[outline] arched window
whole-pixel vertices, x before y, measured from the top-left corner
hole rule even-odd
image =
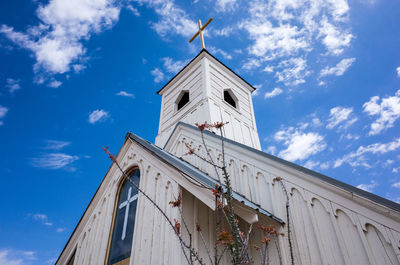
[[[126,180],[121,186],[118,194],[113,221],[111,241],[109,245],[109,250],[108,254],[107,265],[122,264],[129,264],[133,239],[135,221],[135,217],[137,205],[138,192],[137,190],[130,181]],[[135,169],[128,177],[139,187],[140,173],[139,169]]]

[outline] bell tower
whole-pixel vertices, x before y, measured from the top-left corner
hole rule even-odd
[[[207,122],[211,123],[219,121],[229,122],[224,128],[225,136],[230,139],[249,146],[256,149],[261,149],[255,119],[251,93],[256,89],[217,59],[204,48],[202,51],[162,88],[157,93],[162,96],[159,128],[155,143],[159,147],[163,148],[173,130],[178,122],[184,122],[190,124]]]

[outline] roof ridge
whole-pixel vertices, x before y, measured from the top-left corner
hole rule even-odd
[[[366,191],[358,188],[354,186],[312,170],[270,154],[235,141],[225,137],[224,138],[225,143],[229,143],[257,154],[263,157],[290,167],[294,169],[309,175],[352,193],[356,194],[360,196],[387,207],[400,213],[400,204],[372,193]],[[198,128],[185,122],[179,121],[176,125],[169,138],[165,143],[164,148],[168,144],[172,136],[179,126],[183,126],[197,131]],[[202,132],[215,138],[221,138],[221,136],[206,130]]]
[[[207,174],[187,161],[184,160],[153,144],[146,140],[132,133],[128,133],[128,137],[141,145],[145,148],[152,152],[167,163],[171,164],[179,170],[183,172],[201,182],[211,188],[214,188],[217,181]],[[251,208],[269,217],[282,224],[285,222],[268,211],[262,208],[257,204],[235,191],[233,191],[233,195],[234,199]]]

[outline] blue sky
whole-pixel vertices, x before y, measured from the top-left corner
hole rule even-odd
[[[120,0],[65,1],[61,0],[41,1],[14,0],[1,2],[0,15],[0,159],[0,199],[3,203],[0,209],[0,264],[51,264],[55,261],[111,163],[100,147],[107,146],[116,153],[123,142],[126,132],[130,131],[153,142],[158,128],[160,98],[155,92],[200,51],[199,39],[189,45],[188,40],[196,32],[196,19],[214,18],[206,33],[206,47],[214,55],[258,89],[253,97],[258,130],[263,150],[394,201],[400,202],[400,74],[399,31],[400,5],[399,0],[334,0],[326,1],[310,0],[242,1],[238,0],[198,1]]]

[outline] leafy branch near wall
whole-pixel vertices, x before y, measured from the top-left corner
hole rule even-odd
[[[217,183],[214,188],[210,188],[199,182],[193,183],[193,180],[182,174],[181,175],[186,178],[192,183],[201,188],[207,189],[213,194],[215,202],[215,236],[216,240],[213,246],[209,245],[204,237],[200,224],[196,221],[196,226],[193,232],[198,233],[207,256],[201,257],[198,250],[193,247],[193,236],[184,216],[182,208],[182,194],[179,193],[175,199],[168,203],[174,208],[178,208],[179,218],[172,220],[160,206],[143,190],[132,181],[128,175],[124,172],[113,154],[107,148],[103,148],[122,174],[124,179],[129,181],[161,214],[177,237],[187,264],[191,265],[195,264],[206,265],[204,264],[219,265],[226,254],[228,254],[231,264],[237,265],[254,264],[254,257],[252,257],[249,250],[250,238],[252,234],[253,225],[250,225],[247,231],[242,231],[239,226],[239,220],[235,213],[233,193],[233,189],[230,176],[227,170],[225,158],[225,146],[223,128],[227,123],[221,122],[210,124],[206,122],[202,124],[196,124],[200,131],[203,145],[206,152],[206,157],[197,154],[195,149],[185,142],[184,143],[188,150],[184,155],[193,155],[213,166],[217,179]],[[261,224],[257,224],[256,229],[263,235],[259,245],[252,245],[260,255],[260,265],[270,265],[270,243],[274,242],[280,265],[283,265],[281,251],[278,244],[278,238],[285,235],[279,232],[272,226],[264,226]],[[221,148],[222,160],[219,164],[213,159],[204,137],[204,130],[217,129],[221,136]],[[279,182],[286,196],[286,205],[288,240],[290,253],[291,265],[294,265],[292,242],[290,228],[289,197],[284,183],[282,177],[274,178],[274,182]],[[185,240],[182,234],[182,228],[188,235],[188,239]],[[210,253],[212,248],[215,253]]]

